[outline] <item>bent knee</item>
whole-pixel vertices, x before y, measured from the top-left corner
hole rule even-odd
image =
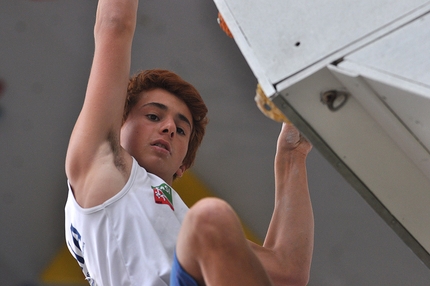
[[[237,216],[231,206],[223,200],[215,198],[205,198],[196,203],[189,211],[186,216],[184,221],[184,225],[187,224],[193,231],[196,235],[209,237],[213,239],[217,237],[226,239],[225,236],[233,231],[242,231],[240,222]]]
[[[201,225],[205,225],[210,224],[215,225],[220,223],[224,224],[229,223],[230,220],[235,220],[236,216],[234,211],[228,203],[220,199],[216,198],[206,198],[197,202],[190,210],[186,215],[190,217],[197,223]]]

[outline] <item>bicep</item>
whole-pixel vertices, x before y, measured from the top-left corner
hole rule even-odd
[[[283,285],[276,282],[282,280],[283,269],[282,265],[278,260],[274,252],[271,250],[250,241],[248,241],[249,245],[255,254],[259,259],[271,280],[274,285]]]
[[[70,143],[74,146],[82,143],[85,148],[93,148],[98,149],[100,144],[111,138],[119,137],[118,136],[122,121],[122,115],[125,101],[131,62],[131,50],[132,42],[135,26],[135,21],[128,19],[134,13],[128,12],[119,13],[115,8],[105,4],[106,5],[99,5],[94,35],[95,43],[95,50],[84,102],[82,108],[71,136]]]
[[[126,95],[127,86],[129,77],[131,50],[131,39],[117,37],[111,32],[106,35],[97,37],[100,39],[96,42],[96,48],[86,92],[84,103],[71,136],[71,144],[83,142],[86,148],[98,148],[100,144],[108,140],[111,142],[118,138],[119,131],[122,121],[122,116]]]
[[[294,269],[290,268],[288,263],[287,263],[273,250],[266,247],[261,246],[251,241],[248,241],[249,245],[262,264],[273,284],[274,285],[306,285],[301,280],[297,279],[298,276]]]

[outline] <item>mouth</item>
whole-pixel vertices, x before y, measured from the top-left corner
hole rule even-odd
[[[170,144],[167,142],[162,140],[158,140],[154,142],[150,145],[153,146],[154,146],[165,150],[169,152],[170,154]]]

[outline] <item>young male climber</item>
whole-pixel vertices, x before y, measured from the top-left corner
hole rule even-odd
[[[226,202],[215,198],[201,200],[189,210],[171,186],[174,179],[181,176],[192,164],[205,130],[207,109],[196,89],[172,72],[161,70],[144,71],[129,79],[132,41],[135,29],[138,0],[99,0],[94,30],[95,52],[84,103],[71,136],[66,158],[66,173],[68,178],[69,192],[65,210],[66,243],[91,285],[305,285],[309,278],[313,244],[313,216],[307,182],[305,160],[312,147],[291,124],[284,124],[278,138],[275,162],[275,203],[273,215],[262,247],[246,240],[236,214]]]

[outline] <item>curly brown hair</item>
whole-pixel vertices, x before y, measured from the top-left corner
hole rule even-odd
[[[207,114],[208,110],[202,98],[196,88],[173,72],[161,69],[154,69],[142,71],[135,75],[130,79],[127,91],[127,96],[123,116],[123,123],[126,120],[132,108],[138,102],[143,91],[147,91],[159,88],[163,89],[173,94],[182,100],[189,108],[193,118],[193,129],[191,134],[187,153],[183,162],[187,169],[193,165],[197,151],[203,139],[205,133],[205,129],[208,122]]]

